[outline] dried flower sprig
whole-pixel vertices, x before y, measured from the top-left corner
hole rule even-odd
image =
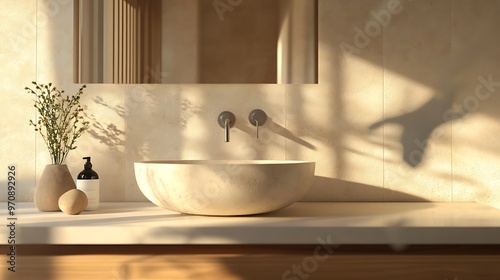
[[[37,121],[30,120],[29,124],[34,126],[35,131],[39,132],[46,144],[51,156],[52,164],[63,164],[70,150],[76,149],[75,142],[85,131],[88,127],[89,122],[81,115],[83,109],[80,103],[80,99],[86,85],[82,86],[74,96],[63,96],[64,91],[59,91],[52,83],[46,84],[39,84],[36,82],[31,82],[35,86],[35,90],[28,87],[24,88],[28,93],[34,95],[34,106],[37,110],[38,114]]]

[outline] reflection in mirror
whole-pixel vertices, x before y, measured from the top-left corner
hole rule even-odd
[[[74,82],[79,83],[270,83],[293,83],[298,84],[317,83],[317,45],[317,0],[121,0],[75,0],[74,55]]]

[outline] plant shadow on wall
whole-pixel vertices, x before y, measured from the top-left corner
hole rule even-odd
[[[91,120],[91,125],[87,131],[92,137],[96,139],[101,143],[105,145],[113,155],[116,155],[122,153],[125,145],[125,132],[119,129],[115,124],[111,123],[105,123],[99,120],[94,114],[90,113],[89,114],[87,109],[85,112],[85,117]],[[121,106],[112,106],[105,102],[105,101],[101,96],[96,96],[93,100],[98,107],[102,107],[112,111],[119,117],[124,120],[125,114],[125,109]]]
[[[418,167],[422,162],[431,141],[442,141],[446,136],[446,131],[440,127],[449,122],[463,119],[468,115],[477,111],[482,104],[489,100],[492,95],[500,85],[500,82],[491,74],[486,75],[479,75],[477,78],[477,83],[472,91],[457,89],[444,90],[440,92],[435,93],[433,97],[417,108],[409,112],[394,116],[388,117],[373,123],[369,126],[369,130],[374,130],[379,128],[384,125],[399,125],[402,129],[401,135],[399,140],[403,148],[402,160],[410,166],[414,168]],[[470,86],[463,85],[463,89],[470,88]]]
[[[442,21],[444,28],[437,28],[431,31],[434,27],[429,24],[422,24],[417,28],[413,27],[406,31],[417,38],[428,40],[423,43],[417,43],[395,32],[389,18],[384,36],[404,39],[396,42],[388,41],[384,55],[384,68],[433,89],[433,94],[429,99],[415,109],[402,114],[389,116],[373,123],[368,127],[371,132],[385,125],[393,125],[400,126],[402,131],[399,140],[402,147],[402,160],[409,166],[417,169],[428,155],[433,142],[452,141],[444,138],[455,137],[455,133],[450,137],[451,128],[443,129],[444,125],[449,122],[457,123],[470,117],[474,113],[481,113],[497,119],[500,115],[492,110],[494,103],[498,104],[498,99],[493,98],[500,85],[500,77],[496,65],[492,62],[496,59],[498,51],[491,46],[498,45],[498,39],[491,36],[490,31],[497,29],[500,25],[497,15],[500,7],[498,1],[485,1],[478,7],[467,7],[473,3],[451,4],[451,29],[445,21],[446,17],[438,20],[437,17],[450,8],[449,4],[445,5],[441,12],[434,11],[427,13],[431,22]],[[400,14],[393,15],[393,20],[401,20],[415,14],[415,2],[406,1]],[[465,10],[471,10],[466,15],[470,16],[475,12],[481,11],[481,20],[471,20],[467,17],[459,18]],[[413,97],[425,93],[416,91],[401,91],[399,95],[409,100]],[[451,36],[446,40],[429,40],[429,34],[436,36]],[[403,109],[409,104],[405,104],[399,109]],[[462,41],[464,36],[468,37],[466,41]],[[357,49],[362,55],[363,49]],[[496,148],[487,152],[496,152]]]
[[[403,147],[403,159],[409,166],[416,167],[422,162],[431,134],[440,126],[447,122],[464,116],[467,112],[459,111],[454,111],[452,107],[453,101],[456,93],[451,92],[442,97],[434,97],[415,110],[398,116],[390,117],[384,119],[376,122],[370,125],[369,129],[374,130],[386,124],[393,124],[400,125],[402,129],[400,140]]]
[[[194,104],[188,97],[189,90],[182,86],[174,85],[133,85],[127,91],[127,104],[126,109],[127,131],[127,142],[131,144],[127,148],[128,158],[136,160],[176,158],[182,158],[184,150],[182,138],[182,131],[188,129],[188,122],[192,117],[200,114],[204,110]]]

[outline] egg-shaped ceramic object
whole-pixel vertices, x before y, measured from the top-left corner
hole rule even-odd
[[[58,203],[60,210],[66,214],[71,215],[76,215],[80,214],[84,210],[85,210],[88,204],[88,199],[85,193],[78,189],[71,189],[63,194],[59,199]]]

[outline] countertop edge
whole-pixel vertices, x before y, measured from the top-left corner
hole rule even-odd
[[[0,232],[1,240],[0,245],[42,244],[47,245],[134,245],[142,244],[183,245],[312,245],[324,246],[385,244],[394,246],[415,245],[454,245],[458,244],[469,245],[500,244],[500,210],[477,203],[410,203],[406,204],[377,202],[370,203],[358,202],[341,203],[333,202],[300,202],[280,212],[246,217],[208,217],[184,215],[159,208],[147,202],[106,202],[98,212],[75,216],[64,215],[60,212],[37,212],[32,203],[19,203],[19,211],[14,216],[7,216],[4,220],[6,225]],[[14,227],[9,228],[9,223],[14,223]],[[3,202],[1,208],[6,209]],[[308,210],[311,214],[305,215]]]

